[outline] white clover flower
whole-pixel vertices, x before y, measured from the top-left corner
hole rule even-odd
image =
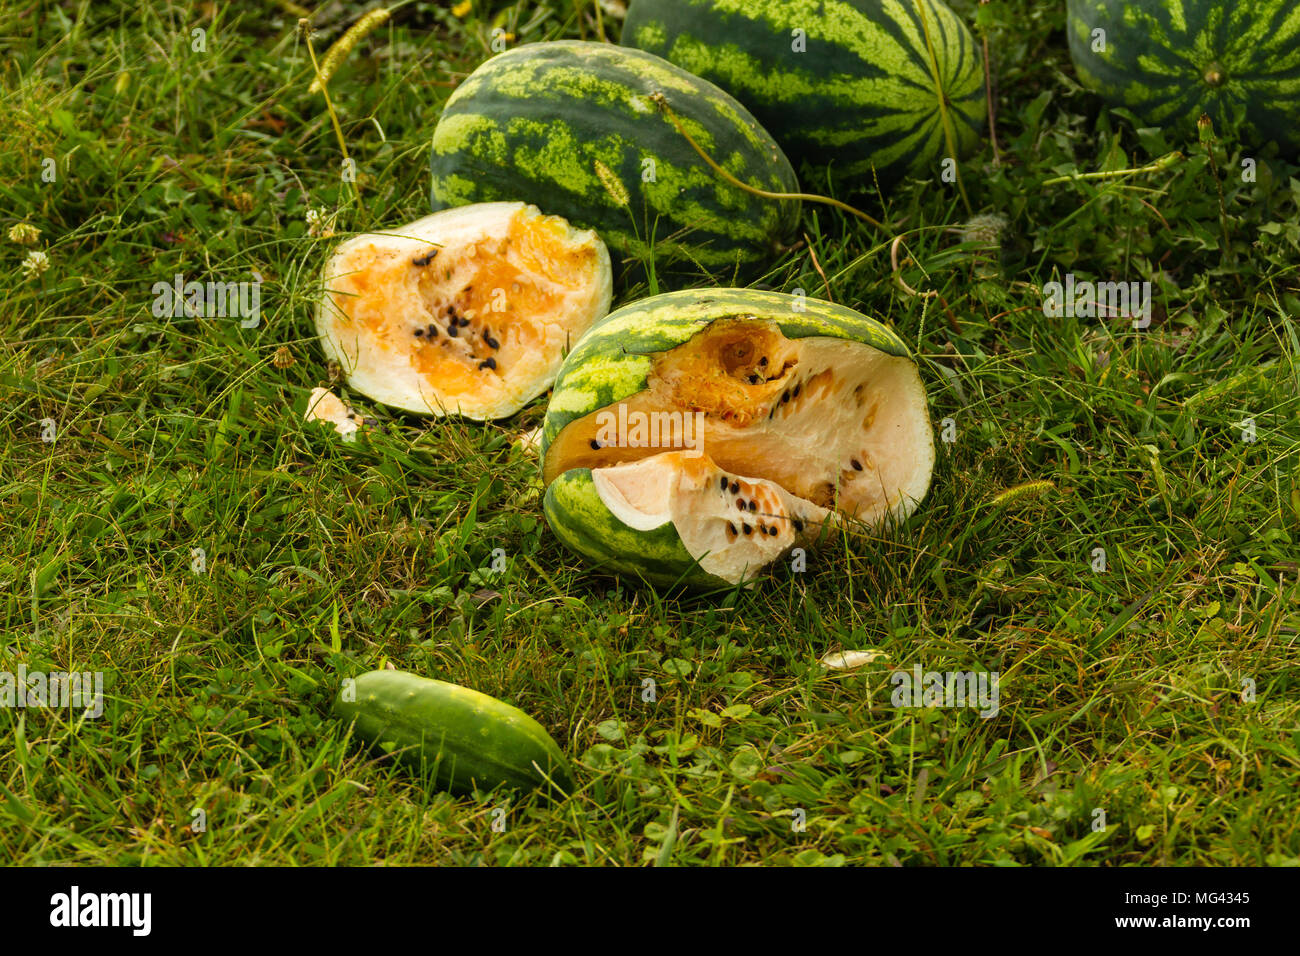
[[[308,227],[308,235],[312,237],[328,238],[334,236],[333,217],[327,219],[323,209],[309,208],[304,217]]]
[[[47,255],[40,251],[29,251],[21,266],[26,277],[39,276],[44,274],[48,269],[50,264]]]
[[[12,242],[23,245],[33,245],[38,241],[40,234],[40,229],[26,222],[20,222],[10,227],[7,238]]]

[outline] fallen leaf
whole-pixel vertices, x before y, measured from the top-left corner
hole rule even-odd
[[[879,650],[870,649],[866,650],[852,650],[828,653],[819,662],[823,667],[836,670],[848,670],[868,664],[878,659],[888,657],[886,653]]]

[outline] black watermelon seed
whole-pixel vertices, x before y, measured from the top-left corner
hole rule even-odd
[[[728,486],[728,480],[726,476],[722,476],[720,484],[721,490],[725,492]]]
[[[758,363],[760,367],[766,367],[768,363],[767,357],[762,357]]]
[[[796,385],[791,394],[793,398],[797,398],[801,391],[801,384]]]
[[[418,267],[423,267],[428,265],[435,258],[438,253],[437,248],[426,255],[413,259],[412,264]]]
[[[424,328],[416,328],[414,331],[414,335],[417,337],[422,337],[424,333]]]
[[[454,338],[458,337],[459,333],[458,329],[454,323],[449,325],[447,332],[450,337]]]
[[[750,535],[753,530],[751,526],[747,524],[742,524],[744,535]]]
[[[788,402],[790,398],[790,393],[787,389],[782,395],[781,400],[781,404],[784,404]]]
[[[494,358],[490,357],[478,364],[479,370],[488,369],[496,369],[496,362]]]
[[[794,519],[793,523],[794,527],[797,532],[802,532],[804,525],[802,520],[798,519]]]
[[[728,522],[727,526],[731,534],[735,535],[736,531],[734,524]]]
[[[856,459],[852,459],[851,464],[855,470],[860,471],[864,470],[862,464]]]
[[[437,336],[437,327],[431,323],[427,326],[426,333],[428,337],[432,338]]]
[[[590,447],[594,450],[599,450],[601,447],[600,443],[594,439],[589,440]]]
[[[745,500],[737,497],[736,502],[737,508],[743,511],[745,510],[746,506]]]
[[[756,374],[751,374],[748,378],[748,382],[751,384],[756,384],[760,381],[760,377]]]
[[[734,494],[738,492],[740,487],[738,482],[733,481],[730,486],[730,491]]]

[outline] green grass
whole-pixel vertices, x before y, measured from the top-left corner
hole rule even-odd
[[[102,670],[108,699],[99,720],[53,709],[0,709],[0,858],[17,863],[390,864],[427,863],[1300,864],[1300,682],[1297,678],[1300,398],[1300,170],[1261,153],[1255,183],[1240,182],[1242,145],[1189,145],[1105,112],[1072,78],[1059,3],[1014,0],[990,6],[1001,164],[990,147],[960,166],[971,209],[939,174],[866,204],[892,226],[887,236],[828,208],[806,208],[806,239],[764,278],[771,287],[825,295],[886,319],[918,350],[936,424],[953,419],[928,498],[906,526],[813,554],[805,574],[781,571],[754,590],[687,598],[605,579],[561,549],[541,519],[535,464],[513,441],[540,421],[540,404],[501,424],[417,420],[347,396],[390,427],[350,446],[301,416],[310,388],[335,382],[312,338],[312,304],[329,239],[307,235],[306,210],[323,208],[341,234],[411,220],[427,210],[427,142],[443,99],[488,51],[492,19],[410,4],[359,46],[329,86],[358,176],[359,202],[339,176],[340,149],[290,12],[162,4],[0,4],[0,228],[31,222],[51,266],[40,278],[22,272],[25,248],[0,237],[0,670]],[[451,799],[350,743],[328,707],[340,679],[388,664],[473,687],[524,707],[574,756],[580,791],[563,803],[512,798],[503,832],[491,824],[506,795]],[[1119,319],[1045,318],[1039,287],[1065,275],[1154,283],[1156,312],[1144,332]],[[152,284],[173,277],[238,281],[262,274],[262,325],[151,315]],[[968,710],[891,706],[891,670],[999,671],[1001,710],[987,721]],[[521,40],[593,34],[593,4],[550,2],[504,13]],[[1005,217],[995,253],[964,242],[958,230],[977,212]],[[1073,183],[1063,176],[1144,165],[1178,147],[1188,156],[1159,172]],[[887,655],[853,672],[825,671],[818,658],[839,649],[875,649]],[[359,14],[328,3],[316,20],[318,54]],[[917,228],[899,254],[904,291],[890,273],[890,235]],[[193,51],[191,29],[206,29],[206,52]]]

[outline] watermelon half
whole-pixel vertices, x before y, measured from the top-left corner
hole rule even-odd
[[[541,449],[545,515],[561,542],[606,569],[659,584],[704,587],[750,582],[794,547],[811,546],[836,525],[872,527],[909,516],[928,489],[935,454],[925,391],[905,344],[885,326],[843,305],[775,293],[731,288],[670,293],[641,300],[610,314],[584,337],[561,368],[545,419]]]
[[[610,307],[613,277],[607,249],[594,232],[574,230],[566,221],[518,201],[470,205],[440,212],[398,229],[354,237],[337,247],[324,270],[325,291],[317,311],[316,324],[326,356],[340,364],[351,386],[376,401],[411,412],[486,420],[510,416],[550,387],[568,348]]]

